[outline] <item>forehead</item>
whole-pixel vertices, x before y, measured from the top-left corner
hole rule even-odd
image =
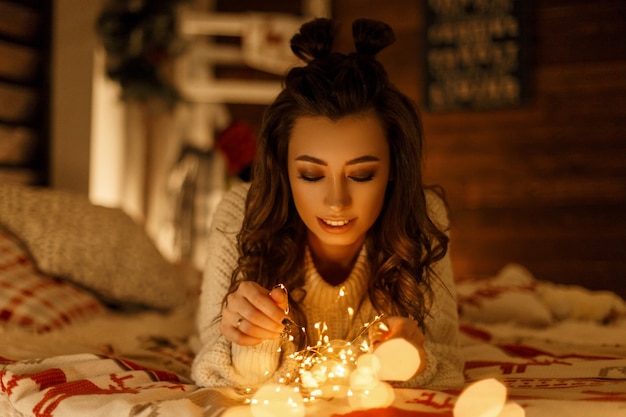
[[[348,116],[335,121],[325,117],[317,116],[305,116],[297,118],[292,129],[289,144],[289,154],[292,158],[304,154],[318,157],[345,156],[355,156],[372,155],[388,158],[389,148],[382,124],[375,115],[360,115],[358,116]]]

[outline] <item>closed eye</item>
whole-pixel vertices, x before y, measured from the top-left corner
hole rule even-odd
[[[370,181],[374,178],[374,174],[365,174],[363,175],[357,175],[349,176],[350,179],[356,182],[366,182]]]
[[[300,180],[301,179],[308,182],[316,182],[325,177],[320,175],[304,174],[304,173],[299,176]]]

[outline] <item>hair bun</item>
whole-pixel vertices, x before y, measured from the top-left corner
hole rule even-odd
[[[362,18],[354,21],[352,27],[354,41],[357,54],[373,56],[396,40],[393,30],[389,25],[383,22],[369,19]]]
[[[292,37],[290,44],[292,50],[297,57],[308,63],[314,59],[323,57],[329,55],[332,49],[336,31],[334,24],[330,19],[322,18],[317,18],[302,25],[298,33]]]

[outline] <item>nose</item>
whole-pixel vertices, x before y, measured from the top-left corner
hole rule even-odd
[[[351,197],[348,189],[348,185],[345,177],[341,176],[335,176],[329,183],[324,203],[333,211],[340,211],[351,204]]]

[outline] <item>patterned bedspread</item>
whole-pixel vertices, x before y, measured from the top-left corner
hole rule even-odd
[[[28,416],[239,416],[252,416],[246,397],[230,390],[199,388],[189,379],[189,368],[193,354],[185,340],[168,334],[146,336],[146,330],[139,332],[135,347],[117,348],[112,344],[68,344],[56,337],[28,335],[6,330],[1,333],[0,366],[1,415]],[[509,324],[487,324],[465,323],[460,327],[466,360],[465,371],[468,383],[487,378],[497,378],[507,387],[509,400],[521,406],[528,417],[561,415],[576,416],[626,416],[626,324],[599,325],[595,323],[567,321],[544,329],[522,328]],[[395,401],[387,409],[351,410],[346,399],[317,400],[305,406],[309,416],[453,416],[453,407],[461,391],[439,392],[416,389],[395,389]],[[113,326],[120,327],[120,319],[132,322],[133,318],[112,317],[97,323],[106,329],[104,321],[109,320]],[[132,324],[126,323],[126,330],[146,327],[146,316]],[[147,328],[157,329],[159,320],[154,320]]]

